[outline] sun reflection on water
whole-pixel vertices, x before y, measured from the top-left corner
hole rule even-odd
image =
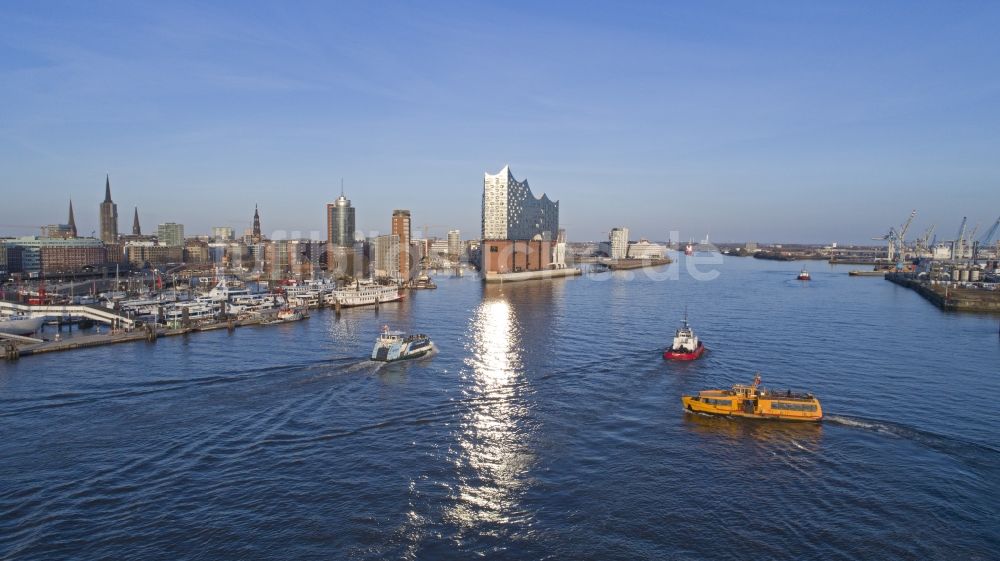
[[[519,506],[520,494],[525,483],[524,475],[535,459],[526,441],[529,434],[527,412],[523,397],[528,388],[522,373],[521,337],[515,312],[509,301],[501,295],[485,298],[474,315],[470,327],[469,355],[463,375],[467,383],[463,400],[468,405],[457,431],[454,463],[458,474],[458,487],[453,495],[454,503],[448,514],[451,520],[464,529],[481,535],[502,533],[504,525],[515,523],[522,527],[526,516]]]

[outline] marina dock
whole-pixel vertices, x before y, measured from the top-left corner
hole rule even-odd
[[[123,343],[144,341],[154,343],[158,338],[182,335],[195,332],[227,329],[231,331],[239,327],[262,325],[262,319],[247,319],[240,320],[211,322],[174,329],[161,327],[129,330],[118,330],[109,332],[80,335],[68,338],[42,340],[33,338],[5,336],[1,349],[3,358],[13,360],[27,356]]]

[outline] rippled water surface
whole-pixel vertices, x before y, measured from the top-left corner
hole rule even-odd
[[[656,280],[641,272],[608,273],[572,279],[485,287],[475,280],[438,278],[439,290],[414,293],[403,302],[372,309],[320,312],[295,325],[214,332],[0,362],[0,558],[24,559],[622,559],[1000,559],[1000,342],[997,317],[944,314],[911,292],[877,278],[848,278],[846,269],[811,263],[812,283],[793,281],[800,265],[733,258],[718,266],[718,279],[694,281],[681,262],[653,273],[678,280]],[[749,381],[759,369],[767,386],[813,390],[829,415],[822,425],[801,426],[684,415],[681,393]],[[430,333],[441,349],[437,356],[417,363],[384,366],[364,360],[382,324]],[[704,359],[688,364],[665,363],[660,356],[685,308],[709,350]]]

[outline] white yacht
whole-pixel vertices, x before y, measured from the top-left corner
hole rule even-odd
[[[7,317],[0,318],[0,332],[15,335],[29,335],[39,330],[43,325],[45,317],[33,317],[17,315]]]
[[[225,277],[221,277],[218,283],[210,290],[206,296],[199,297],[198,300],[216,302],[224,302],[240,296],[247,296],[251,294],[249,290],[244,287],[240,288],[230,287],[226,281]]]

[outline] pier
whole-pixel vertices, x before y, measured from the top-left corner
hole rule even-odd
[[[610,270],[626,270],[660,266],[669,264],[673,262],[670,258],[645,259],[613,259],[599,262]]]
[[[0,349],[4,358],[10,360],[33,355],[124,343],[144,341],[154,343],[158,338],[182,335],[196,332],[226,329],[232,331],[239,327],[259,325],[266,325],[261,318],[239,320],[215,321],[192,325],[188,327],[170,328],[146,326],[141,328],[116,330],[106,333],[96,333],[66,338],[41,339],[0,333],[0,340],[4,341]]]
[[[117,327],[132,328],[135,324],[133,320],[105,307],[86,305],[34,305],[22,304],[6,301],[0,301],[0,310],[6,313],[1,315],[21,315],[34,318],[39,317],[51,318],[64,317],[84,317],[102,323]]]

